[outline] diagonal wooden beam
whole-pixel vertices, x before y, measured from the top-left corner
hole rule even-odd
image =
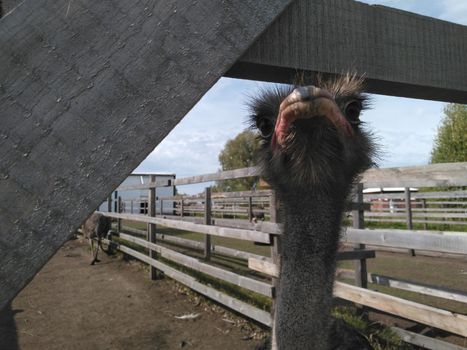
[[[102,0],[26,0],[0,20],[0,198],[0,308],[17,294],[79,225],[107,196],[154,148],[218,79],[223,75],[288,4],[291,0],[221,2],[214,0],[190,2],[182,0],[151,1]]]

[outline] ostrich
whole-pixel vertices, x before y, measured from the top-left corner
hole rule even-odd
[[[272,338],[272,349],[314,349],[318,350],[339,349],[372,349],[369,345],[346,344],[350,339],[347,334],[338,340],[335,333],[347,330],[339,322],[333,321],[330,314],[337,250],[345,201],[358,174],[371,166],[374,147],[370,134],[361,127],[360,113],[366,106],[367,97],[361,93],[363,80],[353,75],[346,75],[331,81],[318,81],[317,86],[297,87],[277,87],[271,90],[264,90],[250,101],[252,127],[258,129],[261,142],[259,161],[263,177],[274,188],[283,207],[284,232],[280,254],[280,273],[274,317],[275,321]]]
[[[101,248],[104,252],[108,253],[110,252],[103,249],[102,245],[101,240],[106,237],[107,233],[111,228],[111,219],[101,214],[97,213],[93,213],[84,223],[82,227],[83,234],[85,238],[89,239],[91,250],[93,253],[93,258],[91,262],[91,266],[95,264],[95,262],[99,262],[98,257],[97,259],[99,248]],[[94,239],[97,238],[97,246],[94,252]]]

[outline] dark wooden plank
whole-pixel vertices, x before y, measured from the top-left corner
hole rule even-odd
[[[119,0],[96,1],[90,0],[26,0],[0,21],[0,106],[2,127],[0,133],[0,213],[0,244],[3,253],[0,258],[0,308],[16,295],[82,222],[146,157],[205,93],[232,65],[287,5],[291,0],[224,2],[213,0],[189,2],[181,0],[154,1],[144,0],[131,1]]]
[[[226,75],[234,77],[290,83],[296,75],[297,70],[327,74],[334,74],[349,71],[355,71],[366,76],[368,80],[367,89],[371,93],[463,103],[467,103],[467,66],[463,63],[467,54],[467,27],[428,17],[383,6],[372,6],[355,1],[345,0],[298,0],[293,3],[247,52],[242,58]]]

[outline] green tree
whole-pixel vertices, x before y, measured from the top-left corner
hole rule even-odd
[[[467,162],[467,105],[455,104],[446,104],[444,111],[445,116],[438,128],[438,132],[434,141],[434,145],[431,154],[431,163],[462,162]]]
[[[256,156],[260,146],[259,141],[255,133],[249,130],[245,130],[234,138],[228,141],[220,153],[218,158],[221,166],[221,170],[230,170],[247,167],[256,166]],[[255,182],[257,182],[258,178],[253,178],[249,178],[235,179],[216,182],[216,191],[242,191],[251,190]]]

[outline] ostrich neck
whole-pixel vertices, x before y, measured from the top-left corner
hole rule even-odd
[[[337,192],[329,193],[319,190],[313,189],[308,193],[278,194],[284,209],[284,234],[282,239],[281,258],[281,271],[279,283],[275,317],[275,333],[278,349],[314,349],[318,350],[327,349],[333,283],[334,279],[336,256],[345,197],[345,191],[336,196]]]

